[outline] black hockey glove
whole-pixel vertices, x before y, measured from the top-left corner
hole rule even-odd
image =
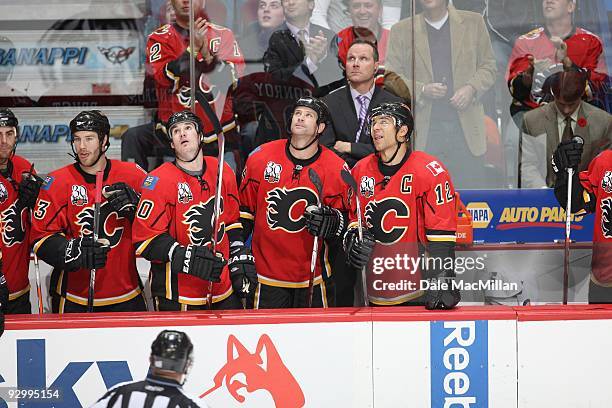
[[[119,182],[103,188],[103,193],[109,204],[121,217],[127,218],[132,221],[134,217],[135,211],[139,201],[140,197],[130,186],[123,182]]]
[[[258,282],[258,279],[255,267],[254,258],[250,249],[243,245],[232,246],[230,253],[230,257],[228,263],[233,290],[241,298],[245,298],[254,293]]]
[[[372,233],[366,229],[363,230],[363,240],[359,242],[359,237],[357,228],[352,228],[346,232],[344,239],[344,248],[347,258],[347,263],[352,267],[359,270],[366,266],[369,261],[376,242]]]
[[[580,163],[583,150],[583,144],[575,141],[571,140],[559,144],[552,157],[552,165],[554,172],[558,175],[560,172],[565,173],[568,168],[576,169]]]
[[[104,240],[95,241],[91,235],[70,239],[67,243],[64,252],[64,269],[69,272],[77,270],[81,268],[90,269],[98,269],[105,266],[110,248],[108,241]]]
[[[444,278],[434,278],[429,280],[429,288],[425,295],[425,306],[427,310],[446,310],[454,308],[461,300],[460,291],[452,286],[454,278],[450,277]]]
[[[221,282],[220,278],[223,268],[227,263],[220,254],[217,257],[208,247],[194,245],[178,246],[172,255],[171,266],[172,273],[183,273],[195,276],[201,279],[216,283]]]
[[[327,239],[340,237],[343,232],[345,225],[344,217],[340,211],[334,208],[327,206],[317,207],[319,206],[311,205],[305,209],[304,216],[308,232],[315,236]]]
[[[21,181],[18,187],[18,194],[19,202],[22,207],[20,208],[26,208],[33,209],[37,199],[39,192],[40,188],[45,180],[36,175],[31,173],[24,173]]]

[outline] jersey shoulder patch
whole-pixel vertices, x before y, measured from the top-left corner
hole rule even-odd
[[[41,187],[42,190],[48,191],[55,179],[55,177],[53,176],[46,176],[43,183]]]
[[[148,175],[143,181],[142,186],[141,186],[143,189],[154,190],[159,180],[159,177],[151,175]]]

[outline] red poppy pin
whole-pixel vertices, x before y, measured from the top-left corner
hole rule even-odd
[[[587,124],[587,120],[583,117],[582,117],[577,120],[577,122],[578,126],[583,127],[585,127]]]

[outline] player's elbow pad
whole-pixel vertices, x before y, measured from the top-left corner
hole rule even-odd
[[[41,259],[53,267],[59,269],[63,269],[65,262],[65,253],[68,240],[63,236],[56,234],[45,239],[36,251],[36,255]]]

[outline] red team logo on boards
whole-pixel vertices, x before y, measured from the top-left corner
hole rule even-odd
[[[304,407],[305,399],[302,389],[282,360],[272,341],[268,335],[263,334],[259,339],[254,353],[250,353],[234,335],[228,336],[227,349],[227,362],[214,377],[214,386],[200,395],[201,399],[224,386],[232,397],[239,403],[244,403],[245,397],[237,392],[244,389],[250,394],[261,389],[269,392],[277,408],[295,408]]]

